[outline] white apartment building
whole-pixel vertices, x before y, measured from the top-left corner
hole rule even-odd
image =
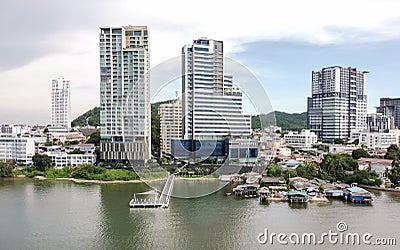
[[[399,138],[397,134],[389,132],[390,133],[385,133],[365,132],[361,132],[359,138],[359,145],[363,145],[367,147],[368,149],[373,150],[387,149],[391,144],[396,144],[397,146],[399,142]]]
[[[150,80],[149,75],[150,63],[149,40],[149,32],[147,26],[123,26],[119,27],[101,27],[99,36],[100,56],[100,124],[101,144],[100,142],[101,159],[108,161],[124,162],[128,162],[132,163],[138,161],[142,162],[150,159],[150,138],[151,134],[150,97]]]
[[[44,152],[43,154],[45,154],[49,156],[54,164],[55,168],[60,168],[68,166],[78,166],[84,164],[93,164],[96,162],[96,158],[95,154],[91,153],[81,154],[69,154],[65,152],[57,151],[52,151],[48,152]]]
[[[51,103],[51,125],[54,126],[70,127],[70,84],[68,80],[64,80],[64,78],[60,77],[58,79],[52,80]]]
[[[10,160],[10,159],[14,160],[18,163],[22,163],[23,164],[28,165],[32,164],[32,158],[35,153],[35,144],[33,138],[17,137],[0,137],[0,160]]]
[[[251,134],[251,125],[250,116],[243,114],[242,107],[242,92],[233,86],[233,77],[224,73],[224,65],[223,42],[205,38],[201,38],[193,41],[193,44],[184,46],[182,50],[182,101],[183,139],[211,140],[220,139],[228,135],[233,137],[248,136]]]
[[[340,66],[324,67],[321,71],[312,71],[312,96],[308,98],[308,115],[307,128],[317,134],[318,138],[331,142],[338,138],[346,140],[350,138],[351,132],[356,131],[363,131],[366,127],[367,105],[367,81],[368,71],[359,71],[355,68],[350,67],[346,68]]]
[[[312,146],[313,145],[317,143],[318,139],[317,135],[309,130],[304,130],[298,134],[294,133],[291,131],[287,134],[284,135],[284,139],[285,143],[287,146],[291,146],[297,148],[311,148]]]
[[[171,141],[174,139],[182,139],[182,99],[183,98],[179,97],[171,103],[161,104],[159,107],[158,112],[160,116],[160,139],[161,151],[164,153],[171,154]]]

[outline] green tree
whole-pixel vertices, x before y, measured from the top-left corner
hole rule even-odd
[[[363,157],[366,158],[370,157],[369,153],[364,149],[362,148],[358,148],[360,149],[356,149],[352,151],[352,158],[358,160],[358,159]]]
[[[296,177],[300,175],[298,175],[296,170],[288,170],[283,172],[284,176],[285,179],[288,180],[290,178]]]
[[[382,182],[380,179],[378,174],[374,171],[361,170],[358,170],[354,171],[354,174],[346,176],[343,181],[349,184],[356,182],[354,183],[360,183],[366,185],[374,185],[379,186],[383,183]]]
[[[277,177],[282,176],[282,169],[278,166],[269,166],[267,169],[267,176],[273,177]]]
[[[106,171],[106,169],[98,166],[96,166],[89,164],[84,164],[80,166],[75,168],[72,172],[71,175],[73,178],[81,179],[85,179],[90,180],[96,179],[96,175],[100,175],[105,173]]]
[[[152,154],[157,157],[160,155],[160,118],[159,114],[154,112],[155,113],[151,113],[151,142]]]
[[[318,189],[320,193],[324,193],[325,192],[325,188],[324,185],[320,184],[318,187]]]
[[[356,160],[354,160],[351,156],[343,154],[334,154],[328,153],[324,158],[320,166],[321,170],[325,171],[332,180],[342,180],[344,179],[346,175],[346,171],[354,171],[358,169],[358,165]]]
[[[35,154],[32,158],[33,164],[36,169],[40,171],[44,171],[48,168],[52,166],[52,161],[50,157],[46,155],[42,154]]]
[[[14,160],[7,160],[4,162],[5,161],[0,161],[0,177],[9,177],[13,176],[14,172],[15,167],[16,169],[16,164]]]
[[[392,167],[389,171],[388,169],[388,177],[392,183],[396,184],[394,185],[399,185],[400,183],[400,160],[398,159],[394,159],[392,163]]]
[[[298,176],[309,179],[312,179],[317,176],[317,171],[319,168],[318,164],[317,164],[313,162],[309,162],[311,163],[307,163],[303,166],[300,166],[296,168],[296,173],[297,171]]]
[[[384,157],[386,159],[399,159],[400,157],[400,151],[397,145],[393,144],[392,145],[391,144],[387,150],[387,152]]]
[[[275,164],[276,164],[282,160],[278,157],[274,157],[273,162]]]
[[[89,143],[94,143],[95,145],[99,145],[100,141],[100,131],[95,131],[97,132],[93,132],[90,136],[89,134],[89,139],[86,141]]]

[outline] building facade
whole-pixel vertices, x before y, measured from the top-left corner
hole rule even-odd
[[[367,131],[370,132],[387,132],[392,129],[394,129],[394,120],[393,116],[384,115],[379,113],[375,114],[368,114],[367,117]]]
[[[351,132],[357,130],[361,131],[366,129],[367,103],[367,81],[368,71],[359,71],[355,68],[348,67],[346,68],[340,66],[324,67],[321,71],[312,71],[312,96],[308,98],[308,107],[307,126],[311,131],[315,132],[320,139],[331,142],[336,138],[346,140],[350,138]]]
[[[400,98],[380,98],[380,105],[381,106],[377,107],[377,113],[381,113],[384,115],[388,116],[392,116],[394,119],[394,124],[395,128],[400,128]]]
[[[284,140],[286,145],[291,146],[297,148],[310,148],[315,144],[316,144],[318,139],[316,134],[315,133],[310,131],[311,130],[304,130],[300,132],[302,133],[296,134],[290,131],[289,133],[284,135]]]
[[[17,137],[0,137],[0,160],[4,161],[9,160],[14,160],[18,163],[21,163],[27,165],[32,165],[32,158],[35,153],[35,144],[33,138]]]
[[[160,141],[161,149],[162,153],[167,154],[171,154],[171,141],[174,139],[182,139],[182,104],[181,97],[178,97],[177,99],[170,103],[161,104],[159,107],[158,112],[160,116]]]
[[[51,125],[53,126],[70,127],[70,84],[69,80],[65,80],[61,77],[57,78],[59,79],[52,80],[51,103],[52,101],[51,114]]]
[[[233,86],[233,77],[224,73],[224,61],[223,42],[205,38],[195,39],[192,45],[185,45],[182,50],[182,127],[183,138],[191,140],[219,140],[228,135],[233,137],[248,136],[251,134],[250,116],[243,114],[242,107],[242,92]]]
[[[259,140],[255,139],[231,139],[230,141],[229,139],[229,144],[228,148],[229,150],[228,159],[230,160],[237,161],[241,163],[248,163],[252,162],[253,163],[257,161],[259,152]]]
[[[99,36],[100,54],[100,132],[101,136],[100,151],[100,159],[107,161],[123,162],[127,163],[142,162],[150,159],[150,128],[151,124],[150,111],[150,102],[149,75],[150,63],[149,40],[149,31],[147,26],[124,26],[120,27],[101,27]]]
[[[91,153],[90,155],[89,153],[83,154],[69,154],[65,152],[61,152],[58,151],[54,152],[47,152],[43,153],[50,157],[53,163],[56,168],[62,168],[68,166],[77,166],[85,164],[93,164],[96,162],[96,158],[95,154]]]
[[[394,144],[398,145],[399,141],[399,136],[395,133],[387,132],[389,133],[383,133],[376,132],[378,133],[370,132],[361,132],[359,138],[359,145],[364,146],[371,150],[378,150],[387,149],[390,145]]]

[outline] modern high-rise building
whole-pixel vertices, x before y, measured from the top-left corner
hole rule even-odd
[[[233,137],[250,136],[251,132],[250,116],[243,114],[242,105],[242,94],[239,89],[235,88],[233,84],[233,77],[224,73],[224,63],[223,42],[205,38],[195,39],[192,45],[185,45],[182,50],[182,110],[183,132],[183,139],[198,140],[216,140],[229,136]]]
[[[177,99],[170,103],[161,104],[159,107],[158,112],[160,116],[160,139],[161,149],[162,153],[171,154],[171,141],[174,139],[182,139],[182,104],[181,97],[178,97]]]
[[[367,81],[368,71],[359,71],[355,68],[348,67],[346,68],[340,66],[324,67],[321,71],[312,71],[312,96],[308,98],[308,107],[307,126],[311,131],[315,132],[320,139],[331,142],[337,139],[349,140],[352,131],[361,131],[366,129],[367,103]]]
[[[121,27],[101,27],[99,36],[100,54],[100,133],[101,135],[100,156],[102,160],[116,162],[131,163],[142,162],[150,159],[150,138],[151,134],[150,130],[151,122],[149,104],[150,104],[149,75],[150,63],[149,40],[149,31],[147,26],[123,26]]]
[[[52,104],[51,111],[51,125],[59,127],[70,127],[70,84],[68,80],[64,80],[64,78],[60,77],[57,79],[52,81],[52,85],[51,100]]]
[[[379,113],[383,114],[387,116],[393,116],[394,120],[394,125],[396,128],[400,128],[400,98],[388,98],[384,97],[386,98],[380,98],[380,105],[381,106],[377,107],[377,113]]]
[[[375,113],[377,114],[368,114],[367,117],[367,131],[370,132],[387,132],[392,129],[394,129],[394,121],[393,116],[390,116],[384,115],[380,113]]]

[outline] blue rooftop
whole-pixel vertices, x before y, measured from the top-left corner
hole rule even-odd
[[[362,188],[355,186],[356,187],[347,188],[348,191],[353,192],[368,192],[368,191]]]
[[[303,196],[307,196],[307,192],[303,190],[299,191],[295,190],[291,191],[287,194],[290,196],[299,195]]]
[[[293,167],[299,164],[299,162],[295,160],[291,159],[287,161],[286,164],[287,166],[292,167]]]

